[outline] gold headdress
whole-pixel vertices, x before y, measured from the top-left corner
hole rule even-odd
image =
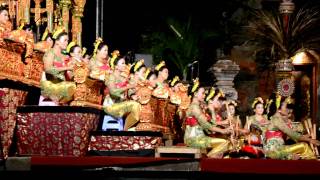
[[[133,71],[136,72],[144,63],[144,59],[142,59],[140,60],[135,63]]]
[[[218,100],[220,97],[225,97],[225,94],[223,93],[224,92],[219,89],[217,94],[214,96],[213,95],[214,99]]]
[[[234,105],[236,107],[237,106],[237,102],[233,100],[231,100],[227,102],[228,107],[230,105]]]
[[[263,104],[264,104],[264,102],[262,98],[260,97],[256,97],[258,98],[255,98],[253,102],[251,107],[254,109],[255,105],[259,102]]]
[[[276,108],[279,109],[281,101],[281,95],[277,93],[276,96],[276,103],[275,101],[276,104]]]
[[[103,42],[102,37],[101,39],[100,37],[96,39],[94,43],[94,49],[93,54],[96,55],[99,45]]]
[[[164,65],[165,67],[165,61],[161,61],[155,68],[155,70],[159,71]]]
[[[285,100],[286,104],[294,104],[294,99],[292,98],[290,97],[292,96],[288,96]]]
[[[206,101],[208,101],[212,98],[214,97],[215,91],[214,87],[212,87],[211,86],[210,91],[206,98]]]
[[[43,34],[41,40],[41,41],[45,41],[49,33],[49,31],[50,30],[46,29]]]
[[[84,56],[86,53],[87,52],[87,48],[83,47],[82,50],[82,54],[80,55]]]
[[[71,48],[77,45],[76,44],[73,40],[72,42],[71,42],[67,45],[66,52],[70,53]]]
[[[19,27],[17,28],[20,30],[22,30],[25,25],[25,21],[22,21]]]
[[[177,76],[176,75],[170,83],[171,86],[173,87],[176,83],[177,82],[181,79]]]
[[[150,68],[146,68],[148,69],[146,70],[144,78],[147,79],[147,78],[151,71]]]
[[[55,31],[52,36],[52,38],[56,40],[59,34],[63,32],[65,32],[65,31],[64,27],[60,26],[55,30]]]
[[[120,54],[119,50],[114,50],[111,54],[112,56],[110,60],[110,65],[113,70],[114,68],[115,65],[114,64],[115,59],[119,56],[120,56]]]
[[[193,93],[196,91],[199,86],[199,79],[197,76],[197,78],[193,80],[193,85],[191,91]]]

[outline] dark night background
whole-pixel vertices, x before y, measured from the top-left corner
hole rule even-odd
[[[219,36],[200,42],[201,55],[198,57],[200,64],[200,79],[205,82],[210,82],[212,78],[211,74],[206,71],[216,60],[216,49],[226,45],[232,47],[236,42],[230,42],[229,38],[232,34],[226,34],[222,24],[230,18],[237,9],[242,8],[246,10],[245,3],[249,4],[259,1],[249,0],[235,0],[209,1],[205,0],[191,1],[185,1],[167,0],[161,1],[157,0],[153,1],[108,1],[104,0],[104,27],[103,38],[109,47],[109,52],[115,49],[119,49],[122,54],[129,52],[138,53],[146,53],[141,51],[141,47],[144,46],[142,38],[146,33],[154,31],[168,31],[168,33],[173,33],[169,28],[165,20],[169,17],[177,19],[182,22],[186,21],[187,17],[191,16],[193,21],[193,26],[200,30],[211,30],[219,33]],[[84,13],[83,24],[83,46],[87,47],[91,53],[93,47],[93,43],[95,39],[95,8],[96,0],[87,0]],[[272,9],[277,11],[279,6],[280,0],[261,0],[262,9]],[[297,8],[306,3],[315,4],[319,4],[318,0],[293,0]],[[240,33],[240,26],[238,27],[229,27],[233,31],[230,33]],[[170,65],[169,70],[176,72],[174,65]]]

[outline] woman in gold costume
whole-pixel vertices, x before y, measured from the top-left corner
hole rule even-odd
[[[113,71],[105,82],[109,90],[110,96],[113,101],[104,107],[104,111],[108,114],[117,117],[122,117],[127,115],[125,121],[124,130],[131,128],[139,122],[139,118],[141,106],[138,102],[132,100],[128,100],[127,94],[128,90],[136,87],[136,84],[129,84],[129,77],[127,73],[127,66],[125,62],[125,58],[121,57],[118,57],[113,60],[110,63],[113,68]]]
[[[199,86],[199,82],[195,81],[191,91],[193,95],[192,101],[187,111],[187,117],[185,121],[186,127],[184,136],[184,140],[185,144],[192,147],[205,148],[213,148],[207,155],[209,157],[218,158],[222,158],[224,153],[228,151],[230,142],[226,139],[218,138],[211,137],[206,135],[206,132],[214,133],[218,132],[222,134],[230,134],[231,130],[230,128],[222,129],[211,123],[216,121],[216,115],[214,110],[212,106],[208,106],[211,113],[211,117],[206,114],[202,104],[204,104],[205,96],[205,89]]]
[[[103,81],[105,81],[106,77],[111,73],[111,70],[109,65],[108,50],[108,46],[104,43],[103,42],[101,38],[99,38],[95,41],[94,45],[94,49],[93,56],[90,61],[89,65],[90,69],[90,75],[89,75],[91,78]]]
[[[66,49],[66,51],[69,55],[70,57],[67,63],[65,64],[68,66],[72,66],[72,67],[77,64],[82,63],[83,63],[87,64],[88,60],[84,58],[83,59],[83,55],[82,48],[74,42],[73,41],[69,43]],[[68,78],[68,80],[72,80],[73,78],[73,72],[68,70],[66,73],[66,78]]]
[[[12,25],[10,21],[9,20],[9,16],[8,7],[3,5],[1,5],[0,8],[0,42],[2,42],[4,37],[7,37],[9,32],[13,31],[12,30]]]
[[[170,123],[169,127],[174,136],[174,139],[178,142],[184,141],[183,140],[183,132],[182,127],[183,121],[185,118],[185,113],[187,108],[190,104],[191,100],[189,96],[188,95],[187,88],[188,87],[181,83],[179,76],[175,76],[169,83],[170,87],[169,97],[169,101],[167,105],[166,112],[166,118]]]
[[[44,62],[44,67],[46,78],[43,78],[40,83],[41,87],[41,94],[45,97],[47,97],[54,101],[58,103],[66,103],[73,99],[73,95],[75,91],[76,87],[75,83],[66,81],[66,77],[65,74],[68,70],[72,71],[73,66],[68,66],[67,63],[69,60],[69,56],[63,54],[62,51],[65,50],[68,44],[68,35],[63,29],[59,28],[53,35],[54,42],[54,46],[44,54],[43,60]]]
[[[293,102],[290,96],[286,98],[274,93],[272,99],[273,101],[270,107],[269,113],[271,122],[267,129],[265,136],[265,142],[264,149],[267,157],[274,159],[316,159],[315,155],[307,143],[313,144],[317,146],[320,146],[320,141],[310,138],[306,135],[302,135],[296,132],[289,127],[288,123],[289,116],[290,118],[289,109],[293,109]],[[296,144],[290,145],[285,145],[284,136],[285,134],[297,142]]]
[[[151,101],[151,95],[155,86],[156,76],[149,68],[147,68],[144,75],[141,77],[141,74],[137,76],[141,80],[139,81],[138,81],[135,94],[139,103],[141,104],[140,119],[138,124],[135,129],[138,131],[160,131],[165,129],[167,127],[163,127],[154,123],[154,106],[152,106]],[[136,64],[132,67],[136,67],[133,69],[135,69],[139,71],[137,67],[143,65]],[[141,81],[143,77],[144,81]]]
[[[165,65],[165,61],[161,61],[155,68],[155,72],[157,76],[156,85],[156,86],[152,93],[152,98],[155,103],[151,103],[155,105],[154,108],[155,112],[155,123],[161,126],[167,127],[169,128],[170,123],[168,119],[166,119],[166,109],[168,101],[170,89],[168,83],[166,83],[166,81],[169,75],[169,71]],[[166,133],[171,133],[169,132],[163,132]]]
[[[265,110],[265,104],[264,100],[260,97],[256,97],[258,98],[255,98],[251,106],[254,112],[254,115],[248,117],[246,120],[245,128],[243,128],[250,132],[249,133],[246,138],[246,143],[242,148],[242,152],[243,152],[250,157],[258,158],[260,157],[264,157],[263,147],[264,145],[264,136],[268,126],[270,123],[268,119],[267,115],[264,114]]]
[[[145,77],[146,67],[144,64],[144,60],[142,59],[133,64],[130,69],[130,78],[129,83],[131,84],[135,84],[136,86],[137,87],[133,89],[129,89],[128,93],[128,97],[129,96],[131,100],[132,99],[137,101],[138,100],[138,96],[136,94],[137,90],[145,86]]]
[[[266,129],[267,127],[270,123],[268,119],[267,115],[264,114],[264,106],[265,104],[262,98],[261,97],[257,97],[252,104],[252,108],[255,114],[251,116],[248,117],[245,125],[245,129],[250,130],[250,126],[253,125],[261,129],[262,133],[262,135],[265,134]]]

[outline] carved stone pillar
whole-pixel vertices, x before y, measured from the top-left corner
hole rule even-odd
[[[81,40],[82,30],[82,24],[81,19],[83,16],[84,7],[86,3],[86,0],[74,0],[75,5],[74,6],[72,13],[72,39],[74,42],[78,42],[76,43],[81,46],[82,42]]]
[[[62,9],[62,15],[63,25],[67,33],[68,31],[69,33],[69,11],[71,3],[71,0],[60,0],[59,3],[59,4]]]
[[[234,87],[233,88],[234,84],[233,81],[235,76],[237,75],[240,69],[238,65],[234,62],[232,60],[222,59],[220,60],[219,60],[214,64],[212,69],[214,74],[217,79],[217,83],[216,84],[218,88],[222,90],[225,94],[227,99],[236,100],[238,99],[238,94]]]

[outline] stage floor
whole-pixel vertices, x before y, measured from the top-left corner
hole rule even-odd
[[[90,174],[94,176],[131,177],[129,178],[152,178],[156,177],[167,178],[197,179],[202,177],[226,175],[233,176],[290,176],[294,177],[299,176],[320,176],[320,160],[282,160],[260,159],[217,159],[203,158],[199,159],[187,158],[179,158],[163,157],[159,158],[149,157],[123,157],[105,156],[75,157],[34,157],[9,157],[6,163],[7,172],[10,174],[10,172],[24,170],[24,172],[31,172],[36,174],[40,173],[46,175],[52,174],[53,175],[61,176],[70,173],[75,175],[79,175],[83,174],[85,176]]]

